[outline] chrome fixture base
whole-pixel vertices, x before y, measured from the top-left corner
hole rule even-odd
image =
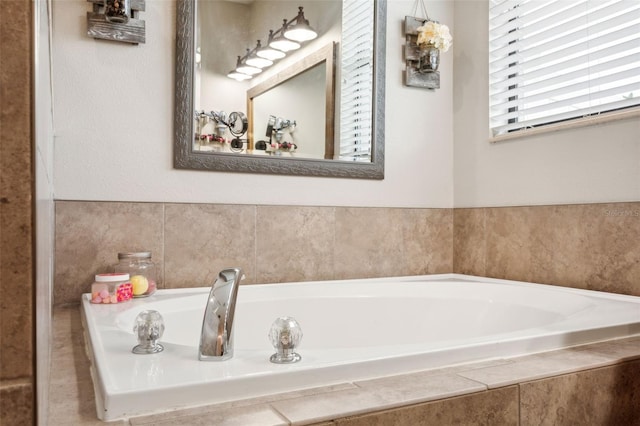
[[[156,344],[149,347],[145,345],[137,345],[132,349],[132,353],[137,354],[153,354],[162,352],[164,349],[163,345],[156,343]]]
[[[270,358],[270,362],[278,364],[284,364],[295,363],[301,361],[302,357],[297,353],[294,352],[289,355],[284,355],[280,353],[274,353]]]

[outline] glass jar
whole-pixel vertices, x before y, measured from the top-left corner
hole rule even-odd
[[[103,4],[105,8],[105,17],[108,22],[121,23],[127,23],[129,20],[131,12],[130,0],[104,0]]]
[[[125,252],[123,253],[118,253],[118,258],[119,262],[114,266],[114,272],[121,273],[128,273],[130,276],[130,281],[132,285],[132,291],[133,297],[145,297],[149,296],[155,292],[157,288],[157,276],[156,267],[151,258],[151,252]]]
[[[118,303],[130,300],[132,297],[132,286],[129,280],[130,278],[128,273],[109,273],[105,274],[99,274],[95,275],[95,280],[91,287],[91,298],[90,302],[96,304],[111,304]]]

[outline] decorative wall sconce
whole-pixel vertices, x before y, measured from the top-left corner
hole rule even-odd
[[[124,42],[134,44],[145,43],[145,21],[137,18],[138,13],[145,10],[145,0],[86,0],[94,5],[92,12],[87,12],[87,35],[97,39],[101,39]]]
[[[440,75],[438,69],[440,61],[440,52],[446,52],[450,47],[452,40],[447,26],[430,19],[422,2],[422,10],[427,18],[419,18],[411,16],[405,16],[404,28],[406,40],[404,53],[406,62],[405,79],[405,84],[409,86],[433,89],[438,89],[440,85]]]
[[[286,56],[286,52],[301,48],[301,43],[315,39],[318,33],[310,27],[309,22],[304,16],[303,7],[299,7],[298,14],[290,20],[284,19],[282,27],[275,31],[271,30],[269,32],[267,45],[262,47],[261,40],[257,40],[256,47],[247,50],[245,56],[238,56],[236,67],[226,75],[229,77],[238,81],[250,79],[254,75],[261,72],[263,68],[271,66],[273,62]]]

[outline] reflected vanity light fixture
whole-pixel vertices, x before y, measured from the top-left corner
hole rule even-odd
[[[250,51],[248,51],[246,55],[243,57],[238,56],[237,61],[236,67],[234,71],[240,73],[250,76],[252,76],[261,72],[263,72],[261,68],[256,67],[246,64],[246,60],[249,55]]]
[[[267,58],[261,57],[256,54],[262,48],[260,40],[257,40],[257,44],[254,50],[250,53],[245,62],[247,65],[259,68],[264,68],[273,65],[273,61]]]
[[[284,37],[288,39],[293,40],[299,42],[303,42],[315,39],[317,37],[317,33],[310,27],[309,22],[304,16],[303,8],[300,5],[298,15],[294,18],[295,22],[293,25],[287,27],[284,33]]]
[[[270,47],[286,52],[293,50],[296,50],[300,48],[300,44],[295,41],[288,39],[284,34],[287,30],[287,26],[288,24],[286,19],[283,20],[283,25],[274,35],[278,34],[269,44]]]
[[[227,74],[227,77],[231,78],[237,81],[242,81],[247,80],[252,78],[252,76],[250,75],[239,72],[234,69]]]
[[[287,55],[283,51],[275,49],[269,46],[274,37],[273,34],[273,30],[269,30],[269,36],[267,46],[262,47],[256,51],[256,56],[267,59],[272,61],[283,58]]]
[[[268,42],[266,46],[262,46],[260,40],[257,41],[257,46],[253,49],[247,49],[246,54],[238,59],[236,68],[227,75],[230,78],[240,81],[245,80],[258,73],[264,68],[273,65],[273,61],[284,58],[287,52],[301,48],[300,43],[315,39],[318,35],[316,31],[312,29],[304,15],[303,7],[299,7],[298,14],[290,20],[283,19],[283,24],[281,28],[275,31],[269,30]],[[247,74],[246,78],[238,74]]]

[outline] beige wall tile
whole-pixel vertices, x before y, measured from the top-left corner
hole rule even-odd
[[[485,276],[486,246],[486,231],[485,227],[486,215],[486,209],[471,209],[454,209],[453,214],[454,218],[453,267],[453,272],[463,274],[481,276]]]
[[[555,245],[553,215],[556,210],[561,208],[556,206],[542,206],[540,207],[511,207],[486,209],[486,275],[490,277],[496,277],[508,279],[546,283],[551,283],[553,262],[553,256],[556,249]]]
[[[31,1],[3,1],[0,30],[0,77],[2,92],[0,99],[0,301],[0,334],[2,338],[2,348],[0,352],[0,380],[33,377],[33,333],[35,320],[32,316],[34,283],[32,246],[33,234],[33,173],[32,160],[34,153],[31,120],[32,102],[31,78],[32,74],[31,40],[32,24]]]
[[[110,267],[118,262],[117,253],[131,251],[151,251],[154,262],[159,263],[160,287],[163,281],[161,261],[164,257],[163,248],[163,205],[154,203],[86,202],[57,201],[56,206],[55,270],[54,304],[69,303],[78,303],[81,294],[90,291],[90,287],[96,273],[108,272]]]
[[[403,268],[398,265],[402,260],[402,218],[400,209],[368,208],[347,208],[337,207],[336,212],[336,228],[335,277],[339,279],[364,278],[396,275],[396,271]]]
[[[526,383],[520,384],[521,424],[525,426],[532,425],[566,426],[573,425],[640,425],[640,406],[638,402],[640,391],[640,360],[614,366],[572,374]]]
[[[356,417],[336,420],[335,424],[341,426],[399,426],[410,425],[414,426],[443,425],[518,425],[518,396],[517,387],[513,386],[496,390],[478,393],[439,401],[435,401]]]
[[[55,303],[74,303],[90,284],[94,273],[103,271],[116,261],[117,251],[139,249],[152,250],[169,287],[209,286],[220,269],[230,266],[241,266],[247,275],[244,283],[279,282],[378,277],[454,272],[640,295],[640,203],[459,209],[422,209],[228,205],[76,202],[58,201],[56,205],[56,268]],[[128,247],[133,234],[138,247]]]
[[[453,209],[401,209],[403,248],[404,267],[406,268],[406,274],[399,271],[398,275],[421,275],[428,274],[451,273],[453,265]]]
[[[612,204],[568,205],[558,210],[553,218],[556,234],[553,268],[553,281],[560,285],[636,295],[640,295],[640,203],[616,203]]]
[[[33,387],[30,382],[19,381],[13,381],[9,384],[4,383],[0,384],[0,425],[23,426],[30,426],[34,424],[34,402]]]
[[[263,283],[308,281],[333,279],[335,215],[335,208],[329,207],[268,206],[257,206],[256,235],[256,282]]]
[[[528,281],[635,295],[640,295],[640,202],[629,203],[491,208],[454,209],[454,272],[499,278]]]
[[[339,206],[336,210],[336,231],[335,274],[337,279],[414,275],[450,272],[453,264],[453,216],[451,211],[447,209],[343,208]]]
[[[256,278],[255,267],[255,226],[256,206],[196,204],[167,204],[165,208],[165,222],[164,226],[165,244],[165,258],[164,263],[166,288],[175,288],[211,286],[220,270],[230,267],[241,267],[245,275],[244,284],[255,283]]]

